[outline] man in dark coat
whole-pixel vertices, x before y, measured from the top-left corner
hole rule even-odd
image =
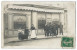
[[[50,31],[50,27],[49,24],[47,24],[46,29],[47,36],[49,36]]]
[[[60,24],[60,34],[64,35],[63,34],[63,26],[64,25]]]
[[[52,27],[53,35],[56,35],[56,26],[57,25],[53,24],[53,29]]]
[[[44,28],[45,36],[47,36],[47,25],[45,25]]]
[[[45,25],[44,29],[45,33],[45,36],[49,36],[49,25],[47,25],[49,24]]]
[[[53,33],[53,27],[51,23],[50,28],[50,37]]]
[[[56,31],[56,35],[58,35],[58,23],[55,27]]]

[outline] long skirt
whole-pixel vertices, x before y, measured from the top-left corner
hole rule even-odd
[[[31,33],[31,38],[36,38],[36,30],[32,30]]]

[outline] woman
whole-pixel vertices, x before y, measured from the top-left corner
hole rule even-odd
[[[23,40],[23,36],[24,34],[21,28],[19,28],[18,33],[18,38],[19,40]]]
[[[25,27],[25,31],[24,29],[25,34],[24,35],[27,40],[29,35],[29,31],[28,27]]]
[[[31,39],[36,39],[36,31],[34,25],[32,23],[31,30]]]

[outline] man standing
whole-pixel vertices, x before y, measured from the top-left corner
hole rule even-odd
[[[64,35],[63,34],[63,26],[64,25],[60,24],[60,34]]]
[[[53,33],[53,27],[51,23],[50,28],[50,37]]]
[[[49,25],[47,25],[49,24],[45,25],[44,29],[45,33],[45,37],[46,35],[48,38],[49,34]]]
[[[47,31],[46,28],[47,30],[47,25],[45,25],[44,28],[45,36],[47,36]]]
[[[50,25],[48,23],[46,27],[47,36],[48,38],[50,31]]]

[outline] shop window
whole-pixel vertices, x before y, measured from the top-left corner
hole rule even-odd
[[[24,22],[14,22],[14,29],[20,29],[18,28],[25,29],[26,25],[26,23]]]
[[[47,20],[38,20],[38,27],[39,29],[43,29],[45,25],[46,21]]]
[[[26,17],[24,16],[14,16],[14,29],[20,29],[18,28],[25,29],[26,25]]]
[[[44,29],[44,27],[46,23],[45,14],[44,13],[40,13],[39,15],[38,13],[38,29]]]

